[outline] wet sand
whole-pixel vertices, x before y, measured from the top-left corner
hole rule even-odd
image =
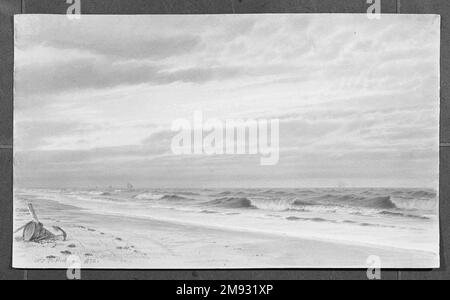
[[[69,268],[74,261],[81,263],[81,268],[182,269],[223,268],[306,268],[321,265],[339,268],[357,268],[367,264],[368,256],[380,256],[382,268],[394,268],[409,265],[413,268],[429,267],[431,263],[438,266],[438,259],[432,253],[382,247],[374,247],[298,238],[280,235],[239,231],[163,221],[156,219],[100,214],[49,200],[36,200],[32,202],[42,223],[49,228],[54,225],[62,227],[68,233],[68,239],[41,243],[27,243],[22,240],[21,233],[14,234],[14,268]],[[31,219],[23,201],[16,200],[15,228],[20,227]]]

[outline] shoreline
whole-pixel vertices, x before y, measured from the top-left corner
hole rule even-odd
[[[68,232],[68,240],[45,244],[25,243],[18,238],[19,234],[15,234],[13,267],[30,269],[41,268],[63,269],[68,268],[67,259],[79,258],[82,269],[110,268],[141,269],[267,269],[290,268],[332,268],[354,268],[369,267],[366,260],[373,255],[380,257],[382,268],[396,268],[407,265],[411,268],[428,268],[432,265],[438,267],[439,262],[433,253],[419,251],[366,246],[286,236],[260,232],[230,230],[226,228],[215,228],[198,225],[139,217],[130,217],[108,214],[100,214],[50,200],[30,200],[35,204],[42,222],[46,225],[58,224]],[[15,217],[15,224],[20,225],[28,216],[24,213]]]

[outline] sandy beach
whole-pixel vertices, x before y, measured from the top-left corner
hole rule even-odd
[[[79,259],[82,268],[180,269],[223,268],[306,268],[321,265],[340,268],[356,268],[366,264],[368,257],[374,255],[380,257],[383,268],[394,268],[409,265],[415,268],[426,267],[439,262],[434,254],[423,251],[415,251],[385,247],[377,247],[298,238],[278,234],[222,229],[200,225],[186,224],[151,218],[132,217],[109,214],[97,214],[88,210],[50,200],[29,200],[35,208],[42,223],[47,227],[55,225],[62,227],[68,234],[68,240],[51,241],[40,243],[27,243],[23,241],[20,233],[14,234],[14,268],[70,268],[68,260]],[[16,208],[15,227],[17,228],[31,220],[24,201],[16,200]]]
[[[274,14],[216,15],[86,16],[72,23],[63,15],[20,15],[14,17],[14,181],[13,266],[17,268],[162,269],[219,269],[372,268],[431,269],[440,267],[439,165],[440,75],[440,19],[438,15],[385,15],[382,22],[372,22],[366,15]],[[67,239],[60,239],[48,231],[67,231]]]

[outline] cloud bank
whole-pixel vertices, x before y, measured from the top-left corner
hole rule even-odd
[[[15,148],[17,183],[22,186],[78,186],[119,185],[130,181],[142,186],[200,186],[211,185],[256,187],[261,186],[333,186],[344,183],[349,186],[436,186],[438,166],[439,90],[439,18],[434,16],[383,16],[381,20],[368,20],[365,15],[288,15],[146,16],[84,16],[79,20],[70,20],[62,16],[30,16],[16,16],[15,107]],[[171,122],[178,118],[191,118],[195,110],[201,110],[209,118],[276,118],[280,119],[280,162],[277,166],[261,168],[256,157],[239,156],[209,157],[192,157],[174,156],[170,154]]]

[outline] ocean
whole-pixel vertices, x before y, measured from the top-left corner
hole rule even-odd
[[[438,196],[435,190],[429,189],[387,188],[322,188],[288,189],[139,189],[133,190],[108,188],[100,189],[19,189],[14,192],[17,200],[39,203],[39,199],[56,201],[60,203],[82,208],[87,214],[91,211],[97,214],[111,214],[154,219],[219,228],[249,231],[346,243],[409,249],[438,253],[438,234]]]

